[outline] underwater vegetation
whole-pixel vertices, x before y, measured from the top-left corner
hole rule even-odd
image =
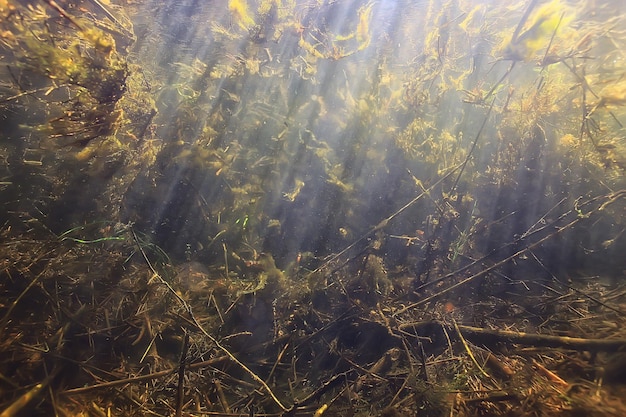
[[[597,408],[600,415],[622,415],[621,391],[601,385],[604,380],[620,386],[624,376],[609,370],[623,344],[626,229],[626,10],[621,1],[553,0],[486,1],[478,0],[228,0],[163,2],[155,0],[0,1],[0,325],[1,335],[0,402],[3,415],[162,415],[192,413],[291,415],[578,415]]]

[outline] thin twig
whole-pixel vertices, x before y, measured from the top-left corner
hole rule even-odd
[[[80,30],[83,31],[83,28],[78,24],[74,18],[67,13],[56,1],[52,0],[42,0],[46,3],[56,11],[64,18],[66,19]]]
[[[456,320],[452,319],[453,324],[459,338],[469,356],[471,360],[478,369],[482,375],[490,379],[490,376],[477,361],[471,349],[463,336],[459,327]]]
[[[439,292],[407,306],[394,313],[394,317],[409,310],[424,304],[449,292],[466,284],[471,281],[483,276],[495,269],[520,256],[530,250],[540,245],[561,232],[570,228],[576,224],[583,218],[577,217],[576,219],[552,233],[520,250],[496,263],[448,287]]]
[[[389,222],[413,205],[420,199],[441,183],[455,172],[462,167],[463,163],[451,168],[451,169],[434,183],[426,189],[389,216],[385,218],[359,238],[346,247],[338,253],[334,255],[317,268],[310,273],[310,275],[314,274],[318,272],[340,257],[360,242],[366,239],[374,233],[386,227]]]
[[[189,346],[189,334],[185,332],[183,343],[181,351],[181,355],[179,363],[178,378],[177,394],[176,405],[176,417],[181,417],[184,397],[184,380],[186,359]]]
[[[166,376],[174,374],[178,368],[169,369],[149,374],[140,376],[121,379],[88,386],[61,391],[60,394],[67,395],[75,395],[82,394],[96,390],[101,389],[115,387],[122,385],[147,381],[157,379]],[[225,355],[216,358],[188,365],[187,368],[189,370],[207,367],[215,365],[230,358]]]
[[[535,253],[531,250],[529,252],[535,261],[539,264],[541,268],[545,271],[551,276],[552,280],[563,286],[592,301],[604,307],[617,313],[622,316],[626,317],[626,313],[618,308],[609,305],[586,293],[559,280],[555,274],[537,257]]]

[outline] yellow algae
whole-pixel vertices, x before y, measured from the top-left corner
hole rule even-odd
[[[577,138],[573,135],[571,133],[567,133],[559,138],[558,142],[558,146],[563,149],[565,150],[569,150],[573,149],[577,147],[579,142]]]
[[[539,8],[533,15],[530,25],[520,34],[514,37],[503,49],[504,58],[509,59],[523,61],[529,61],[542,49],[548,47],[557,31],[566,26],[572,21],[573,17],[565,14],[564,6],[560,0],[554,0]]]
[[[335,36],[335,41],[345,41],[350,40],[356,38],[359,44],[368,43],[369,45],[370,33],[370,26],[373,3],[369,3],[359,8],[358,13],[358,20],[356,30],[346,35],[339,35]]]
[[[463,21],[458,25],[461,29],[467,33],[469,33],[469,29],[471,26],[475,26],[476,22],[480,17],[481,14],[483,13],[484,7],[483,5],[478,5],[468,13],[466,15]],[[478,13],[478,18],[477,16]]]
[[[626,105],[626,80],[610,85],[602,89],[600,93],[600,102],[598,103],[598,107],[605,106],[609,105],[618,106]]]
[[[369,45],[371,37],[370,34],[370,27],[372,12],[373,3],[370,3],[360,8],[358,13],[359,19],[356,30],[356,39],[359,43],[358,51],[365,48]]]
[[[325,55],[323,54],[319,51],[312,45],[306,41],[302,38],[300,38],[298,45],[310,54],[318,58],[325,58]]]
[[[233,16],[235,20],[241,29],[247,30],[254,26],[255,26],[255,22],[251,15],[247,4],[245,0],[229,0],[228,5],[229,10]]]
[[[270,12],[275,5],[278,8],[280,8],[280,0],[264,0],[259,4],[258,11],[259,15],[264,15]]]

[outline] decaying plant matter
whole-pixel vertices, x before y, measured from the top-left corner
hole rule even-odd
[[[333,415],[341,413],[399,415],[424,410],[430,415],[491,413],[501,415],[540,412],[547,416],[588,411],[617,416],[621,411],[621,352],[626,340],[619,324],[624,321],[624,287],[613,289],[595,282],[572,284],[549,278],[513,281],[497,273],[504,262],[533,255],[536,244],[581,222],[589,221],[613,199],[612,195],[579,204],[584,216],[572,210],[556,222],[556,231],[530,238],[513,257],[477,260],[416,290],[416,279],[397,271],[388,271],[375,247],[338,264],[339,258],[315,272],[295,276],[277,269],[270,255],[261,255],[254,264],[231,265],[228,277],[224,268],[189,262],[177,267],[130,225],[93,224],[55,236],[37,219],[24,219],[25,229],[17,240],[5,229],[2,243],[5,305],[2,316],[4,359],[1,364],[6,396],[5,415],[17,415],[21,406],[30,415],[42,413],[85,414],[187,413],[192,415],[244,413],[286,415]],[[91,265],[107,265],[94,270]]]
[[[626,218],[624,115],[625,9],[579,0],[532,0],[503,4],[485,1],[237,0],[161,2],[141,1],[33,1],[17,3],[0,0],[0,138],[0,416],[43,415],[136,415],[417,416],[474,415],[530,416],[623,415],[626,292],[623,285]]]

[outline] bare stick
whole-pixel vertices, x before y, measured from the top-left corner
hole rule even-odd
[[[40,391],[48,385],[50,379],[48,378],[42,382],[37,384],[32,388],[16,400],[3,411],[0,413],[0,417],[13,417],[38,395]]]
[[[482,375],[488,378],[492,378],[490,376],[477,361],[474,355],[462,334],[459,326],[454,319],[452,319],[454,327],[460,340],[462,343],[471,360],[478,369]]]
[[[187,332],[185,332],[179,364],[178,377],[177,395],[176,404],[176,417],[181,417],[184,397],[184,380],[185,366],[187,354],[189,346],[189,336]]]
[[[516,343],[535,346],[569,348],[577,350],[613,352],[623,349],[626,345],[626,339],[592,339],[527,333],[504,330],[494,330],[468,326],[458,325],[460,330],[462,330],[466,337],[476,340],[477,336],[483,336],[493,337],[501,341],[506,341],[512,343]]]
[[[231,410],[221,385],[220,380],[216,378],[213,381],[220,403],[225,413],[230,414]]]
[[[53,0],[44,0],[45,4],[46,3],[56,11],[64,18],[66,19],[80,30],[83,31],[83,28],[75,21],[73,17],[72,17],[57,3]]]
[[[531,13],[535,7],[538,1],[539,0],[532,0],[529,5],[525,11],[516,28],[513,34],[512,39],[512,43],[517,41],[520,33],[528,19],[529,18]]]
[[[475,137],[471,147],[466,157],[461,165],[459,172],[455,181],[450,191],[450,195],[455,190],[457,186],[463,172],[472,155],[474,150],[488,120],[491,112],[493,108],[495,101],[495,97],[492,101],[487,113]]]
[[[530,346],[545,347],[564,348],[576,350],[583,350],[593,352],[614,352],[622,350],[626,345],[626,339],[595,339],[548,335],[519,332],[506,330],[488,329],[458,324],[458,329],[463,332],[465,338],[481,344],[512,343]],[[448,325],[442,322],[436,321],[423,321],[419,322],[404,323],[399,325],[399,329],[416,329],[420,327],[436,324],[445,329]]]
[[[170,375],[176,372],[176,368],[173,368],[145,375],[106,382],[94,385],[71,389],[60,392],[60,394],[67,395],[74,395],[83,394],[95,390],[106,388],[117,387],[117,386],[146,381],[155,379]],[[190,370],[214,365],[229,359],[228,356],[224,355],[216,358],[192,364],[191,364],[186,368]]]

